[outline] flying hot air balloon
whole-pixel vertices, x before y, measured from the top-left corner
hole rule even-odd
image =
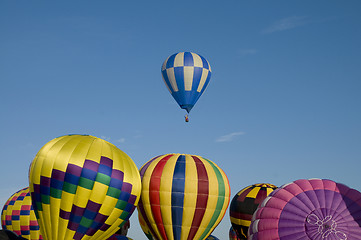
[[[254,184],[246,187],[239,191],[233,198],[230,205],[230,218],[233,228],[237,235],[239,239],[247,239],[247,234],[249,226],[251,223],[252,217],[258,206],[273,190],[277,188],[276,186],[268,183],[261,183],[257,184]]]
[[[25,188],[20,190],[15,193],[8,199],[3,208],[1,216],[1,221],[3,229],[12,231],[18,235],[25,239],[34,240],[43,239],[40,233],[39,226],[35,213],[32,206],[32,202],[28,186]]]
[[[161,70],[164,82],[172,95],[181,108],[186,110],[189,113],[205,90],[210,80],[211,74],[211,67],[207,60],[203,57],[195,53],[189,52],[179,52],[168,57],[163,64]],[[188,121],[188,115],[186,115],[186,121]]]
[[[314,240],[361,240],[361,193],[342,184],[326,179],[302,179],[282,186],[271,193],[259,206],[253,216],[249,231],[249,239],[254,240],[263,240],[274,239],[287,240],[291,239]]]
[[[112,144],[102,139],[86,135],[68,135],[54,139],[43,146],[37,154],[31,165],[29,175],[30,190],[34,209],[37,216],[43,238],[49,240],[83,239],[106,239],[113,235],[129,218],[133,212],[139,200],[141,185],[139,172],[135,164],[130,157]]]
[[[166,154],[154,158],[146,163],[140,170],[142,181],[142,190],[141,199],[138,206],[138,210],[155,240],[205,240],[212,232],[222,219],[229,204],[230,192],[230,188],[228,180],[224,172],[216,164],[211,161],[199,156],[186,154]]]

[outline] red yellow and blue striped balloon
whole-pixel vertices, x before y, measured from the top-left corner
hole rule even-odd
[[[33,209],[32,204],[30,193],[28,186],[27,188],[22,189],[15,193],[8,199],[3,208],[1,216],[1,220],[2,226],[4,230],[9,230],[14,232],[25,239],[34,240],[43,239],[40,233],[39,226],[35,213]]]
[[[89,240],[100,239],[107,239],[117,232],[126,222],[134,211],[139,200],[141,185],[140,175],[137,167],[130,157],[112,144],[102,139],[87,135],[68,135],[54,139],[43,146],[37,154],[31,165],[29,175],[30,190],[34,209],[37,216],[43,238],[49,240],[85,239]]]
[[[216,164],[211,161],[200,156],[185,154],[166,154],[154,158],[146,163],[140,170],[142,181],[142,192],[139,204],[138,209],[153,237],[159,240],[204,240],[208,237],[223,218],[230,200],[230,188],[227,176]]]

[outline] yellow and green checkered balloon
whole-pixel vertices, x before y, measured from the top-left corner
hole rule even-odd
[[[138,204],[141,188],[140,176],[137,167],[130,157],[112,144],[102,139],[86,135],[67,135],[52,140],[43,146],[34,159],[30,167],[29,178],[30,190],[34,209],[37,216],[43,238],[47,240],[59,240],[74,239],[101,240],[106,239],[113,235],[129,218]]]
[[[31,240],[36,240],[43,239],[40,233],[39,227],[35,213],[33,209],[32,204],[30,193],[28,187],[20,190],[15,193],[8,199],[3,208],[1,216],[1,221],[3,229],[9,230],[14,232],[18,235],[26,239]]]

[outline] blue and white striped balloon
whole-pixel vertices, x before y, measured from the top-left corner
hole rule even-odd
[[[181,108],[186,110],[188,114],[195,104],[206,88],[210,80],[211,74],[211,69],[210,65],[207,60],[203,57],[197,54],[190,52],[179,52],[168,57],[163,64],[161,69],[162,73],[163,79],[168,89]]]

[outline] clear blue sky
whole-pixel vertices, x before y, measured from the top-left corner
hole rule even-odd
[[[278,186],[302,178],[328,178],[361,191],[361,0],[243,1],[239,0],[221,1],[210,0],[186,1],[68,1],[12,1],[0,0],[0,143],[2,168],[0,168],[0,199],[1,205],[16,191],[28,185],[28,167],[38,150],[52,138],[71,133],[88,134],[106,139],[128,154],[139,168],[154,156],[167,153],[184,153],[201,155],[215,162],[226,172],[231,185],[232,197],[242,188],[254,183],[268,182]],[[179,108],[164,85],[160,71],[163,61],[170,55],[180,51],[191,51],[203,55],[212,65],[212,77],[207,89],[191,112],[189,124],[184,122],[184,111]],[[223,240],[228,239],[230,221],[228,213],[213,234]],[[136,212],[131,218],[131,228],[128,235],[137,240],[147,239],[138,226]]]

